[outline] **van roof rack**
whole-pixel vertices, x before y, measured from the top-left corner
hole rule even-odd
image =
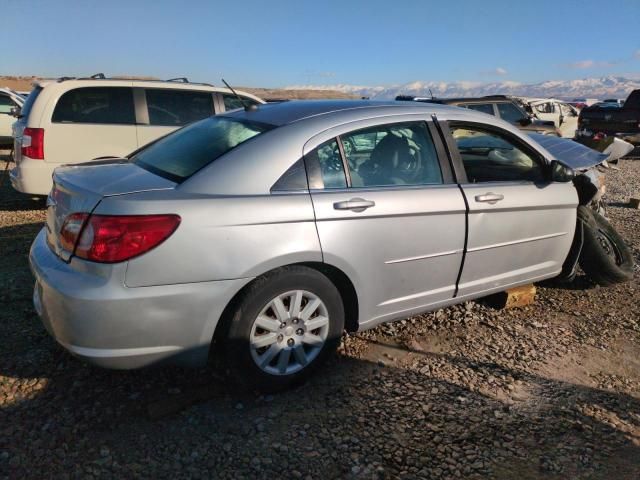
[[[136,80],[150,82],[176,82],[194,85],[200,85],[214,87],[214,85],[209,83],[201,82],[190,82],[187,77],[180,77],[172,78],[167,80],[155,79],[115,78],[106,77],[104,73],[97,73],[87,77],[83,77],[63,76],[58,78],[56,82],[63,82],[69,80],[117,80]]]

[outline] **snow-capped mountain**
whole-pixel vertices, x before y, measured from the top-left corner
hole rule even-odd
[[[286,87],[288,89],[315,89],[334,90],[375,99],[392,99],[399,95],[431,96],[442,97],[458,97],[481,96],[495,94],[501,94],[531,97],[552,97],[570,99],[578,97],[597,98],[626,98],[631,91],[640,88],[640,77],[634,78],[615,76],[556,81],[552,80],[530,84],[508,81],[487,83],[467,81],[451,82],[440,82],[416,81],[402,85],[380,86],[370,86],[339,84],[335,85],[302,85]]]

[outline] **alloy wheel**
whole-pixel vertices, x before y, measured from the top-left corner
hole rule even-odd
[[[272,375],[291,375],[301,370],[316,358],[325,344],[329,330],[329,317],[327,308],[324,303],[317,295],[305,290],[295,290],[283,293],[272,299],[263,307],[252,325],[250,336],[250,348],[252,359],[261,370]]]

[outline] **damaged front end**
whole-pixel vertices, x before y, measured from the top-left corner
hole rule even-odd
[[[573,180],[579,199],[579,205],[586,207],[606,218],[605,205],[603,199],[606,190],[605,175],[604,171],[609,167],[607,160],[611,155],[599,152],[569,139],[537,134],[529,134],[532,138],[549,152],[553,157],[574,170],[576,174]],[[559,278],[559,280],[571,281],[575,276],[584,241],[584,223],[579,215],[576,225],[576,229],[573,242]]]

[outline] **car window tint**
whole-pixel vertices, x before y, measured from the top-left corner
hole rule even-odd
[[[482,182],[505,181],[528,181],[539,182],[544,180],[544,171],[540,162],[534,155],[527,152],[506,136],[472,127],[460,127],[452,126],[451,131],[456,143],[469,181],[473,183]]]
[[[470,104],[465,106],[467,107],[467,108],[485,113],[487,114],[494,115],[494,113],[493,104]]]
[[[242,108],[244,108],[243,104],[235,95],[223,93],[222,96],[226,111]],[[242,99],[246,105],[256,105],[259,103],[254,100],[250,98],[241,95]]]
[[[323,188],[327,189],[334,188],[347,188],[347,183],[342,158],[336,140],[332,139],[322,144],[305,156],[309,170],[309,176],[310,188]]]
[[[272,128],[274,126],[220,117],[213,116],[192,124],[172,133],[148,146],[131,157],[132,162],[152,172],[178,182],[185,179],[242,143]]]
[[[525,113],[512,103],[497,103],[497,106],[500,118],[508,122],[512,123],[516,123],[526,117]]]
[[[6,95],[0,95],[0,113],[10,113],[11,109],[16,106],[16,105],[10,97]]]
[[[52,119],[53,122],[78,123],[127,124],[135,124],[135,118],[132,89],[127,87],[86,87],[68,91],[59,99],[54,111]]]
[[[424,122],[407,123],[383,125],[357,131],[340,137],[349,168],[351,180],[351,186],[355,188],[362,187],[400,185],[421,185],[442,183],[442,176],[434,144]]]
[[[205,118],[213,114],[213,98],[211,92],[199,92],[178,90],[160,89],[146,89],[146,98],[150,125],[181,126]]]

